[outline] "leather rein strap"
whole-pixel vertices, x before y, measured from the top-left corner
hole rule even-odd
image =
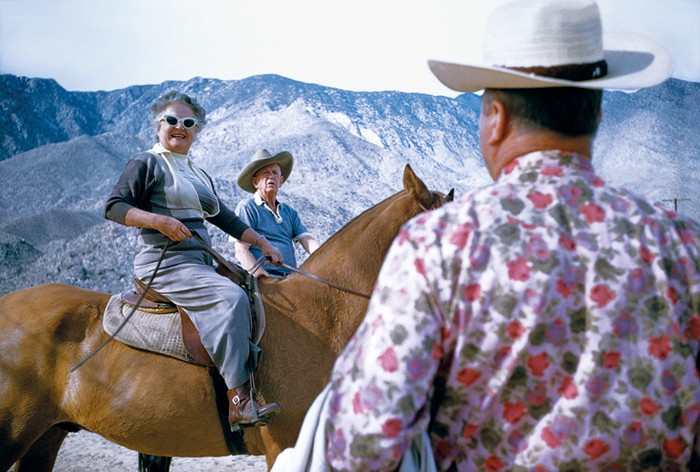
[[[296,272],[322,283],[342,291],[368,299],[370,299],[370,296],[348,288],[343,287],[333,282],[318,276],[290,266],[283,263],[281,266],[286,268],[291,271]],[[200,236],[193,232],[193,235],[200,243],[207,252],[211,254],[213,258],[227,269],[233,272],[236,271],[226,259],[207,244]]]
[[[358,292],[354,290],[340,286],[329,280],[322,278],[314,274],[309,273],[297,268],[295,268],[283,263],[281,266],[294,272],[298,273],[315,280],[325,284],[342,291],[358,296],[368,299],[370,299],[370,296],[363,293]]]

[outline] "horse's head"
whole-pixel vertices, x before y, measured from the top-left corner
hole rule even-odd
[[[454,200],[454,188],[449,191],[447,195],[437,191],[433,191],[429,190],[422,180],[418,178],[408,163],[404,169],[403,182],[404,190],[415,198],[417,204],[422,211],[426,211],[437,208],[446,203]]]

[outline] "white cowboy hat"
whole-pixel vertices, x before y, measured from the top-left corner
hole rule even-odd
[[[265,149],[260,149],[254,154],[251,160],[240,173],[237,179],[238,185],[244,190],[250,193],[255,193],[256,189],[252,183],[252,179],[255,173],[263,167],[276,162],[280,167],[285,182],[291,173],[293,166],[293,157],[291,153],[283,151],[273,155]]]
[[[484,39],[484,62],[480,65],[465,65],[432,60],[428,61],[430,69],[441,82],[451,89],[463,92],[472,92],[486,88],[527,88],[566,87],[631,90],[658,85],[672,74],[673,60],[667,49],[655,41],[640,35],[628,33],[603,33],[600,14],[597,4],[591,0],[515,0],[503,4],[493,11],[487,22]]]

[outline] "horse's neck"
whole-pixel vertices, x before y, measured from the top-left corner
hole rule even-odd
[[[302,267],[305,271],[327,279],[341,286],[370,295],[385,256],[400,227],[416,211],[414,202],[405,192],[401,192],[368,210],[350,222],[317,250]],[[343,347],[365,314],[368,301],[364,298],[325,286],[318,286],[318,289],[327,291],[332,308],[323,310],[323,314],[330,318],[320,321],[327,326],[327,334],[336,350]]]
[[[364,288],[371,289],[384,257],[392,241],[397,234],[400,227],[410,216],[412,209],[408,204],[410,199],[404,191],[389,198],[355,218],[318,249],[303,266],[305,270],[323,276],[336,277],[335,282],[345,281],[350,282],[356,281],[365,284]]]

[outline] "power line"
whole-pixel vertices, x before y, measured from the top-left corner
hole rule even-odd
[[[688,198],[679,198],[675,197],[671,199],[665,199],[661,201],[668,202],[673,202],[674,208],[674,212],[677,212],[678,204],[678,202],[686,201],[690,201],[690,199]]]

